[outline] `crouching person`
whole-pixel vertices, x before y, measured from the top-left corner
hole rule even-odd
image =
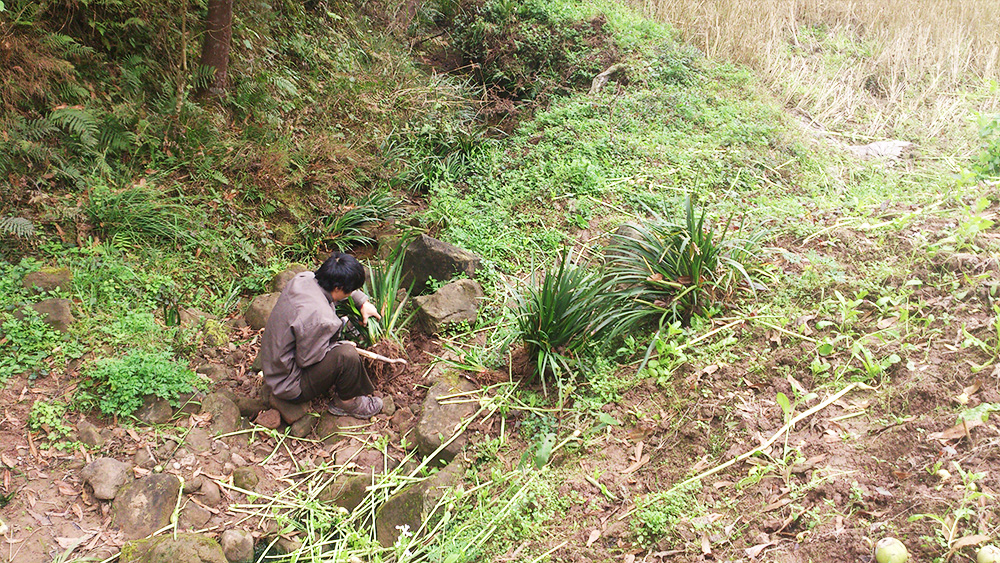
[[[374,388],[353,343],[341,338],[344,321],[337,316],[335,307],[338,302],[350,297],[361,312],[363,325],[370,317],[381,318],[375,307],[361,290],[365,279],[365,269],[353,256],[335,251],[315,272],[302,272],[290,280],[281,294],[266,324],[260,351],[265,383],[276,398],[295,403],[303,403],[328,394],[331,398],[327,409],[334,415],[367,418],[380,412],[383,404],[381,399],[372,395]]]

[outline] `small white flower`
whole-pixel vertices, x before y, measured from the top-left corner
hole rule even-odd
[[[412,534],[409,530],[409,525],[401,525],[395,526],[395,529],[399,530],[401,532],[400,536],[403,537],[407,537],[412,535]]]

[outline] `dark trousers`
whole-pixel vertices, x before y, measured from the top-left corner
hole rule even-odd
[[[371,395],[374,391],[374,387],[354,346],[347,344],[342,344],[330,350],[321,361],[303,369],[300,381],[301,395],[292,402],[300,403],[308,401],[325,394],[336,395],[342,400],[348,400],[361,395]]]

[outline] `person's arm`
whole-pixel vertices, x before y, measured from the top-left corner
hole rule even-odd
[[[350,296],[361,313],[362,317],[362,324],[366,326],[370,316],[380,320],[381,316],[375,306],[363,292],[359,290],[355,290]]]

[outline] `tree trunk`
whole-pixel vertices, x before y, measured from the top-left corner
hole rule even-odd
[[[219,96],[227,86],[227,74],[232,32],[232,0],[208,0],[208,10],[206,18],[206,28],[200,65],[204,67],[210,67],[214,69],[214,74],[207,84],[199,87],[198,95]]]

